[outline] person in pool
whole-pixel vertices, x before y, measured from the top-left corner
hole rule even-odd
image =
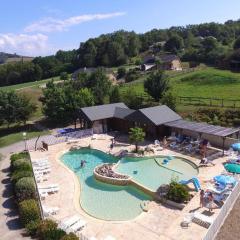
[[[87,162],[85,160],[81,160],[80,166],[82,167],[80,168],[83,168]]]

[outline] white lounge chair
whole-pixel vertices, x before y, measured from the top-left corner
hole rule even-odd
[[[55,215],[59,212],[59,208],[57,207],[47,207],[43,205],[42,206],[43,214],[46,218],[47,217],[51,215]]]
[[[44,163],[41,162],[39,163],[32,163],[33,167],[43,167],[50,166],[52,165],[48,162],[42,162]]]
[[[76,223],[72,225],[68,228],[67,228],[66,232],[68,233],[72,232],[75,233],[83,228],[86,224],[86,223],[85,221],[80,219],[80,220],[76,222]]]
[[[47,192],[43,192],[39,191],[40,198],[41,200],[45,200],[45,199],[48,195],[48,193]]]
[[[55,188],[59,188],[59,185],[57,184],[52,184],[44,186],[39,185],[38,188],[41,189],[48,189]]]
[[[49,179],[45,176],[43,175],[39,176],[41,175],[34,177],[36,178],[36,182],[39,183],[45,181],[47,181]]]
[[[39,173],[41,173],[46,174],[51,172],[51,168],[46,168],[48,169],[34,169],[33,172],[34,170],[34,174]]]
[[[81,218],[77,215],[75,215],[71,217],[70,218],[65,220],[61,222],[60,221],[59,228],[60,228],[65,231],[69,228],[74,224],[79,221],[80,221]]]
[[[59,187],[55,187],[55,188],[39,189],[39,193],[49,193],[47,194],[52,193],[57,193],[59,191]]]
[[[33,170],[36,171],[40,171],[38,170],[42,171],[40,170],[50,169],[50,165],[47,165],[43,166],[33,166]]]
[[[197,224],[199,224],[199,225],[204,227],[207,228],[213,223],[214,219],[211,217],[210,217],[198,212],[194,212],[192,221]]]

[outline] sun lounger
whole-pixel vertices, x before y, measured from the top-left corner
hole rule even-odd
[[[194,212],[192,221],[197,224],[199,224],[199,225],[204,227],[207,228],[213,223],[214,219],[211,217],[210,217],[198,212]]]
[[[43,214],[46,218],[47,217],[51,215],[56,215],[58,213],[59,209],[58,207],[47,207],[43,205],[42,206]]]
[[[36,169],[32,170],[34,171],[34,174],[39,173],[46,174],[51,172],[51,168],[46,168],[48,169]]]
[[[80,220],[76,222],[76,223],[72,225],[68,228],[67,228],[66,232],[68,233],[72,232],[75,233],[83,228],[86,224],[86,223],[85,221],[80,219]]]
[[[207,189],[208,190],[216,194],[223,194],[228,191],[229,191],[229,188],[219,189],[218,189],[211,185],[212,186],[208,186]]]
[[[59,227],[60,228],[65,231],[69,228],[74,224],[78,222],[78,220],[79,222],[81,218],[77,215],[75,215],[73,216],[68,219],[64,221],[60,222]]]
[[[57,184],[48,184],[50,185],[41,186],[41,185],[37,187],[40,189],[47,189],[59,187],[59,185]]]
[[[52,165],[48,162],[40,163],[42,162],[38,163],[32,163],[33,167],[43,167],[50,166]]]
[[[48,193],[47,192],[43,192],[39,191],[40,199],[43,200],[48,196]]]
[[[40,175],[38,176],[36,176],[36,182],[39,183],[43,181],[47,181],[48,179],[46,176],[42,175],[43,176]]]
[[[52,188],[45,188],[39,189],[39,192],[42,193],[57,193],[59,191],[59,187],[56,187]]]

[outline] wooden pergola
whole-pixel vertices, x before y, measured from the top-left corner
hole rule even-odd
[[[199,134],[200,138],[202,137],[202,134],[206,134],[211,135],[222,138],[223,142],[222,148],[224,154],[225,142],[226,138],[236,133],[238,139],[239,135],[240,128],[230,128],[219,126],[212,125],[205,123],[201,123],[189,121],[181,119],[176,121],[175,121],[164,124],[164,125],[168,127],[182,130],[186,130],[194,132]]]

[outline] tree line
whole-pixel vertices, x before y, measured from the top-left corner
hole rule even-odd
[[[71,73],[76,69],[82,67],[110,67],[119,66],[131,62],[139,64],[142,63],[138,56],[143,56],[145,51],[150,49],[155,53],[173,53],[178,55],[183,60],[198,63],[203,63],[215,65],[226,68],[233,68],[232,63],[240,61],[240,20],[236,21],[229,20],[223,24],[215,23],[209,23],[192,25],[188,25],[184,27],[173,27],[166,29],[154,29],[143,34],[138,34],[121,30],[110,34],[105,34],[98,37],[89,39],[85,42],[80,43],[80,47],[76,50],[66,51],[59,50],[55,55],[44,57],[37,57],[31,62],[25,62],[6,64],[0,65],[0,86],[3,86],[27,82],[35,81],[60,75],[63,72]]]

